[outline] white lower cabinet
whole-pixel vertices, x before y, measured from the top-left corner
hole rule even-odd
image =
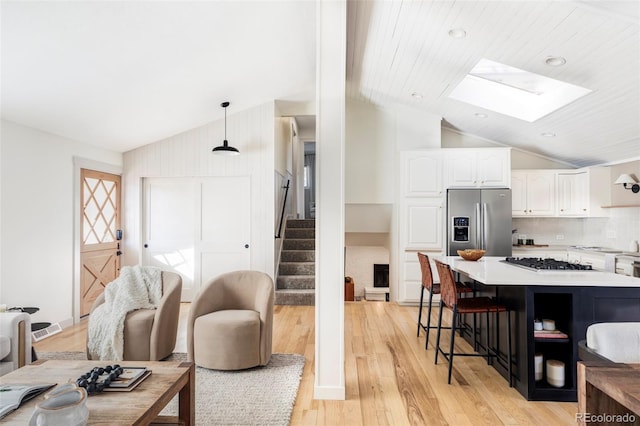
[[[405,251],[401,253],[400,260],[401,267],[400,272],[400,282],[398,298],[398,303],[414,304],[419,303],[422,284],[421,279],[421,269],[417,255],[418,251]],[[439,278],[435,267],[435,263],[430,259],[434,283],[439,283]],[[425,290],[424,296],[423,307],[427,306],[429,295]],[[434,295],[432,303],[437,305],[440,300],[440,295]],[[426,251],[421,251],[429,256],[433,256],[440,255],[440,252],[434,252],[430,253]]]

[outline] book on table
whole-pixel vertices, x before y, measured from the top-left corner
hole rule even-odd
[[[108,386],[103,389],[106,391],[129,391],[133,389],[151,374],[151,371],[145,367],[123,367],[123,372],[114,380],[112,380]],[[98,381],[103,381],[109,374],[104,374]]]
[[[42,383],[38,384],[10,384],[0,385],[0,419],[16,409],[23,403],[37,396],[56,385],[55,383]]]

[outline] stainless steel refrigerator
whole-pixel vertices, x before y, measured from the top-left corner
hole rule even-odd
[[[482,249],[486,250],[486,256],[512,256],[512,198],[510,189],[447,189],[447,255],[457,255],[457,250],[472,248]]]

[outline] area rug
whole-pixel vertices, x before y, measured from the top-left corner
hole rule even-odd
[[[296,398],[304,365],[304,356],[296,354],[273,354],[268,366],[232,372],[209,370],[196,366],[196,425],[288,425]],[[37,352],[38,359],[86,359],[85,352]],[[162,415],[177,415],[177,396],[162,411]],[[186,361],[186,353],[174,353],[166,360],[177,361]]]

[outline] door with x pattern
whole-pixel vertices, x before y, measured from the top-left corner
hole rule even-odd
[[[81,240],[80,257],[81,261],[80,308],[80,316],[88,315],[95,299],[104,291],[105,286],[119,275],[120,267],[120,240],[122,236],[120,225],[121,181],[121,176],[85,169],[81,169]]]

